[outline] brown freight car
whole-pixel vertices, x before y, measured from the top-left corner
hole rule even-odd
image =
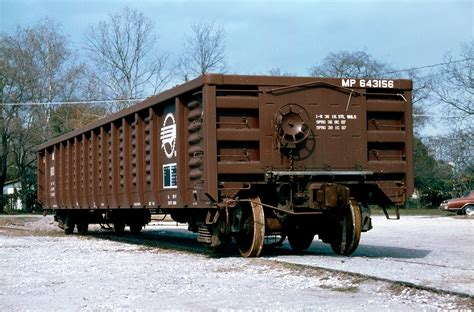
[[[132,233],[138,233],[150,220],[151,213],[168,214],[176,221],[189,224],[189,229],[198,233],[197,240],[215,248],[234,238],[242,256],[259,256],[267,235],[287,237],[292,248],[299,251],[308,249],[315,235],[330,245],[337,254],[349,255],[357,248],[361,232],[372,229],[369,204],[402,206],[413,189],[411,80],[296,77],[243,76],[211,74],[201,77],[149,98],[134,106],[53,140],[38,147],[38,198],[44,208],[54,210],[56,219],[67,234],[72,232],[77,224],[78,233],[85,233],[89,223],[110,223],[119,234],[127,224]]]

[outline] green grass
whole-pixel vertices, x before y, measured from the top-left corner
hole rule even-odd
[[[403,216],[412,216],[416,215],[429,216],[455,216],[456,214],[457,213],[441,211],[437,208],[403,208],[405,209],[400,209],[400,215]],[[372,215],[384,215],[382,209],[378,208],[372,208],[371,211]],[[388,212],[391,217],[396,215],[395,213],[395,209],[391,208],[386,210],[388,211]]]

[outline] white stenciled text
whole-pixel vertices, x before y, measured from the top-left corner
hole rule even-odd
[[[342,87],[350,87],[371,88],[394,88],[394,82],[393,80],[373,79],[342,79]]]
[[[347,130],[349,120],[356,120],[358,115],[352,114],[316,114],[316,130],[330,130],[343,131]]]

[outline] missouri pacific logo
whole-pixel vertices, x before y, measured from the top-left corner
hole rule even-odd
[[[167,158],[170,159],[176,156],[176,138],[177,134],[176,129],[176,123],[174,115],[172,113],[168,113],[165,118],[161,129],[160,138],[162,143],[161,146]]]

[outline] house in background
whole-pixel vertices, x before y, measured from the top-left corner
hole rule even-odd
[[[3,189],[3,194],[8,196],[8,202],[6,205],[6,210],[22,210],[23,206],[22,202],[19,198],[15,200],[12,195],[17,191],[21,189],[21,185],[20,181],[16,180],[18,181],[7,181],[4,186]]]

